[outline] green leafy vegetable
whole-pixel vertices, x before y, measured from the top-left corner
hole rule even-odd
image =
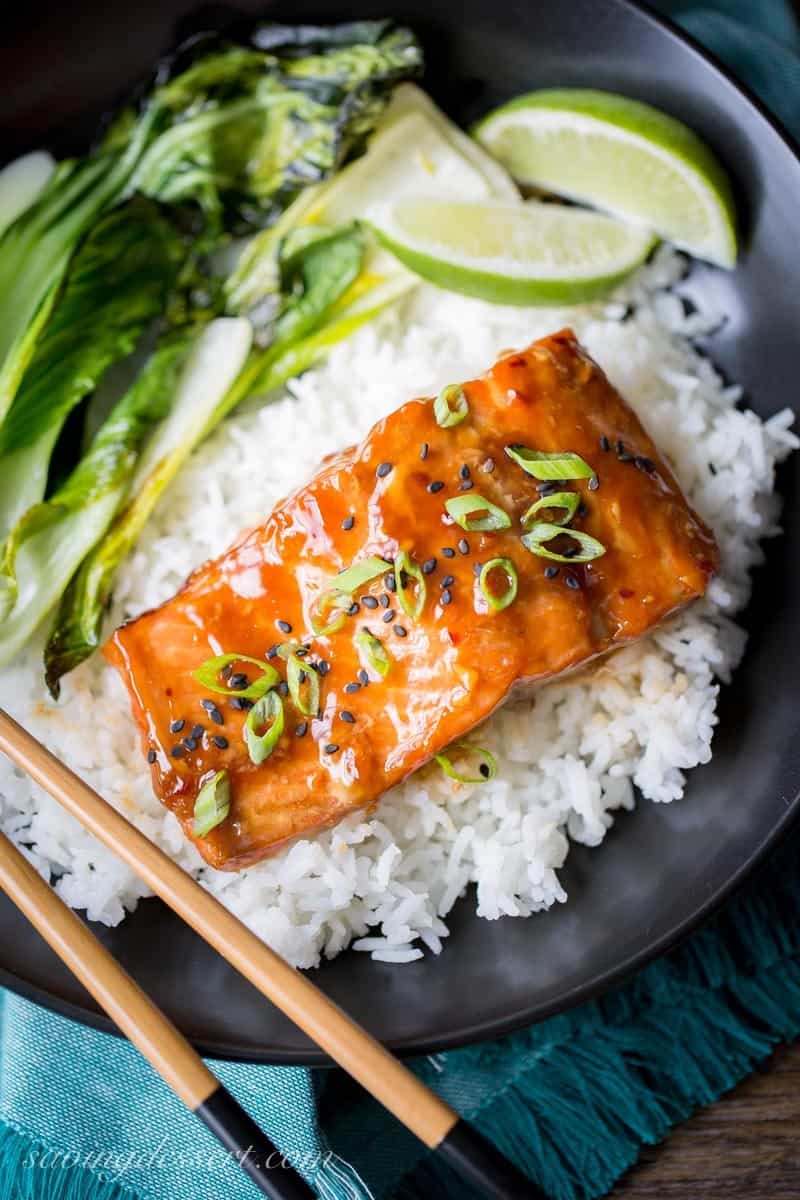
[[[227,771],[219,770],[201,788],[195,800],[193,829],[194,837],[204,837],[228,817],[230,810],[230,783]]]

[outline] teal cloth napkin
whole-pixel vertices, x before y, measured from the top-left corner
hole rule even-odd
[[[503,1040],[416,1061],[414,1070],[504,1149],[557,1200],[577,1200],[602,1195],[636,1158],[642,1145],[657,1141],[699,1105],[710,1103],[750,1072],[780,1042],[800,1035],[800,839],[794,838],[716,918],[681,947],[602,999]],[[224,1195],[229,1200],[252,1200],[256,1193],[243,1174],[127,1043],[69,1022],[9,993],[0,993],[0,1200],[197,1200]],[[326,1200],[430,1200],[469,1200],[470,1192],[338,1071],[320,1072],[216,1062],[211,1067]],[[662,0],[659,6],[732,66],[796,134],[800,132],[800,33],[784,0]]]

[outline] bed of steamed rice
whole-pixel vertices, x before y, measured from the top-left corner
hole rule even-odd
[[[0,673],[0,702],[293,963],[307,967],[351,945],[386,961],[404,962],[441,949],[449,910],[471,882],[481,917],[526,916],[568,899],[557,877],[572,839],[594,847],[602,841],[616,809],[634,806],[634,785],[645,799],[666,803],[682,796],[685,771],[710,759],[719,681],[727,681],[743,651],[745,636],[731,618],[748,600],[750,568],[760,560],[759,540],[777,532],[778,502],[773,493],[774,465],[796,445],[788,409],[765,422],[737,406],[740,396],[694,348],[691,339],[717,320],[717,314],[688,314],[671,288],[684,269],[682,258],[665,247],[614,300],[568,310],[499,308],[422,287],[406,304],[335,349],[327,364],[293,382],[283,398],[231,418],[195,456],[163,501],[119,579],[111,620],[120,621],[168,598],[198,562],[223,550],[241,528],[260,519],[275,501],[307,477],[325,454],[361,437],[375,420],[407,399],[484,370],[499,352],[570,324],[641,417],[672,464],[690,500],[716,533],[724,566],[705,599],[639,643],[618,653],[589,678],[554,685],[493,715],[479,737],[501,764],[496,779],[479,785],[457,785],[431,766],[387,794],[373,818],[354,817],[238,875],[210,870],[153,795],[122,682],[98,657],[68,677],[58,706],[47,700],[41,678],[39,640],[16,666]],[[133,874],[3,759],[0,774],[1,823],[43,873],[56,875],[61,896],[96,920],[115,925],[147,892]]]

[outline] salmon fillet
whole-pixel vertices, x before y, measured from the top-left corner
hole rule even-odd
[[[412,400],[373,427],[362,443],[327,460],[315,476],[219,558],[199,566],[175,598],[117,629],[104,650],[127,684],[157,796],[176,815],[209,864],[232,871],[256,862],[291,839],[328,827],[351,811],[376,804],[382,794],[474,727],[519,688],[542,684],[648,632],[657,622],[703,594],[719,562],[714,539],[681,494],[678,484],[635,415],[568,329],[501,358],[485,376],[462,385],[469,412],[457,425],[439,427],[431,399]],[[267,760],[253,764],[242,734],[249,702],[235,691],[261,672],[245,661],[228,668],[224,695],[207,689],[192,674],[209,657],[227,653],[267,660],[284,676],[287,667],[274,644],[293,640],[302,644],[304,670],[316,671],[321,693],[316,717],[300,713],[282,683],[285,730]],[[533,502],[554,488],[577,492],[581,503],[569,526],[600,541],[606,553],[584,564],[541,557],[522,545],[520,519]],[[386,558],[385,572],[358,588],[340,629],[315,637],[311,621],[337,573],[370,556]],[[538,482],[505,452],[511,446],[578,454],[597,475],[552,485]],[[222,769],[230,785],[230,814],[204,837],[193,834],[193,810],[200,787]],[[452,497],[483,498],[511,517],[508,529],[466,533],[444,508]],[[519,580],[516,599],[501,611],[491,609],[479,584],[477,566],[497,557],[512,560]],[[428,594],[418,616],[406,615],[394,590],[391,563],[404,550],[421,569]],[[364,627],[383,644],[391,667],[383,678],[355,639]],[[547,545],[569,555],[572,541],[566,533]],[[491,586],[498,595],[511,583],[502,570]],[[421,598],[411,579],[404,598]]]

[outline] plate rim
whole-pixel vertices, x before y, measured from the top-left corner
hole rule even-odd
[[[789,801],[780,819],[730,877],[698,905],[695,910],[656,939],[590,979],[574,985],[557,999],[529,1004],[499,1018],[488,1019],[459,1026],[446,1035],[418,1035],[388,1040],[385,1044],[400,1057],[405,1058],[452,1050],[506,1035],[593,1001],[677,946],[715,913],[760,867],[793,827],[800,829],[800,791]],[[684,29],[645,0],[615,0],[620,7],[649,22],[693,54],[757,113],[788,151],[800,170],[800,138],[795,137],[752,89],[718,57]],[[124,1035],[105,1013],[52,991],[13,972],[0,964],[0,986],[48,1011],[100,1032],[124,1039]],[[275,1047],[261,1051],[228,1042],[225,1038],[208,1038],[188,1032],[188,1041],[206,1057],[251,1064],[329,1068],[336,1064],[313,1044],[306,1049],[283,1049]]]

